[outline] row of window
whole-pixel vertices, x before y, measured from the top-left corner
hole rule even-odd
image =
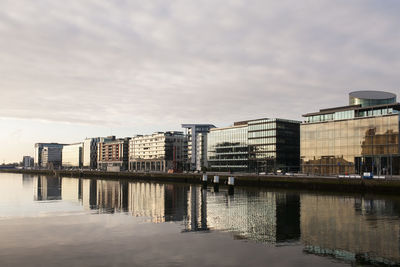
[[[276,136],[276,130],[269,130],[267,131],[250,132],[248,134],[248,138],[254,138],[263,137],[267,137]]]
[[[249,133],[251,131],[263,130],[276,129],[276,123],[274,122],[272,123],[257,124],[253,125],[248,125],[248,129]]]
[[[392,108],[386,108],[382,109],[368,110],[360,111],[350,110],[337,112],[328,114],[316,115],[307,117],[306,122],[311,123],[316,122],[320,122],[336,120],[341,120],[357,118],[364,117],[379,116],[397,113],[397,111]]]
[[[267,138],[250,139],[249,138],[249,143],[250,145],[263,144],[275,144],[276,142],[276,137],[269,137]]]

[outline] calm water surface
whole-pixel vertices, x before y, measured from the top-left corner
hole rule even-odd
[[[86,179],[0,173],[0,266],[353,266],[394,265],[400,263],[400,198],[365,195],[335,195],[261,189],[244,189],[236,188],[233,194],[223,187],[218,190],[197,185]]]

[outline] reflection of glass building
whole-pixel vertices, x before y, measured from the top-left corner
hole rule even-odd
[[[35,192],[34,199],[39,201],[44,200],[60,200],[61,198],[61,178],[56,177],[52,177],[42,176],[39,175],[35,184],[36,186],[35,190],[33,191]]]
[[[388,263],[393,262],[400,263],[400,247],[399,236],[400,230],[398,202],[390,200],[381,200],[362,198],[325,196],[305,194],[301,196],[301,239],[305,247],[306,252],[319,255],[329,256],[352,262],[362,261],[365,265]]]
[[[249,192],[243,191],[236,196],[210,192],[197,186],[191,186],[188,195],[188,218],[185,225],[186,231],[219,230],[233,232],[238,237],[262,242],[273,243],[292,242],[300,239],[300,199],[299,195],[282,193],[268,192]]]
[[[215,126],[210,124],[182,124],[182,127],[187,129],[186,133],[188,141],[188,150],[187,154],[188,158],[188,170],[196,170],[200,171],[203,167],[207,167],[207,135],[211,128],[215,128]]]
[[[323,109],[318,112],[303,115],[306,119],[301,126],[301,162],[302,172],[306,173],[327,175],[332,174],[338,174],[372,172],[376,174],[399,174],[400,163],[399,146],[399,114],[400,104],[396,102],[396,96],[387,92],[370,91],[350,92],[350,105],[336,108]]]
[[[237,122],[231,127],[211,129],[208,138],[208,156],[209,168],[214,171],[272,172],[274,172],[279,169],[287,171],[298,171],[299,167],[300,139],[300,132],[299,128],[300,122],[281,119],[258,119],[249,121]]]

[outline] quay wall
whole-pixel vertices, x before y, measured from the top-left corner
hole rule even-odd
[[[247,175],[239,174],[218,174],[220,177],[220,185],[226,185],[229,176],[235,176],[235,186],[245,186],[273,188],[298,189],[304,190],[321,191],[371,193],[400,194],[400,179],[357,179],[325,177],[315,177],[309,176],[305,177],[291,176],[283,176],[271,175],[273,176],[249,174]],[[10,169],[2,169],[0,172],[21,173],[43,175],[52,175],[68,177],[83,177],[101,179],[123,179],[143,181],[168,182],[192,183],[197,184],[202,183],[202,174],[188,173],[175,173],[171,174],[165,173],[150,173],[128,172],[114,172],[59,170],[32,170]],[[208,184],[212,184],[214,175],[208,173]]]

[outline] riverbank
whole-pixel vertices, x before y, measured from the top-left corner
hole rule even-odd
[[[351,192],[364,193],[375,193],[396,194],[400,194],[400,180],[374,179],[359,179],[315,177],[309,176],[305,177],[291,176],[244,175],[235,175],[235,186],[248,186],[291,189],[297,189],[317,191]],[[96,178],[119,179],[128,179],[144,181],[168,182],[189,183],[193,183],[198,184],[202,183],[202,174],[188,173],[176,173],[172,174],[162,173],[146,173],[124,172],[77,171],[65,170],[56,171],[48,170],[33,170],[8,169],[4,170],[0,170],[0,172],[21,173],[25,174],[48,175],[55,175],[65,177],[81,177]],[[227,184],[229,174],[220,174],[220,184]],[[212,184],[214,176],[209,174],[207,183]]]

